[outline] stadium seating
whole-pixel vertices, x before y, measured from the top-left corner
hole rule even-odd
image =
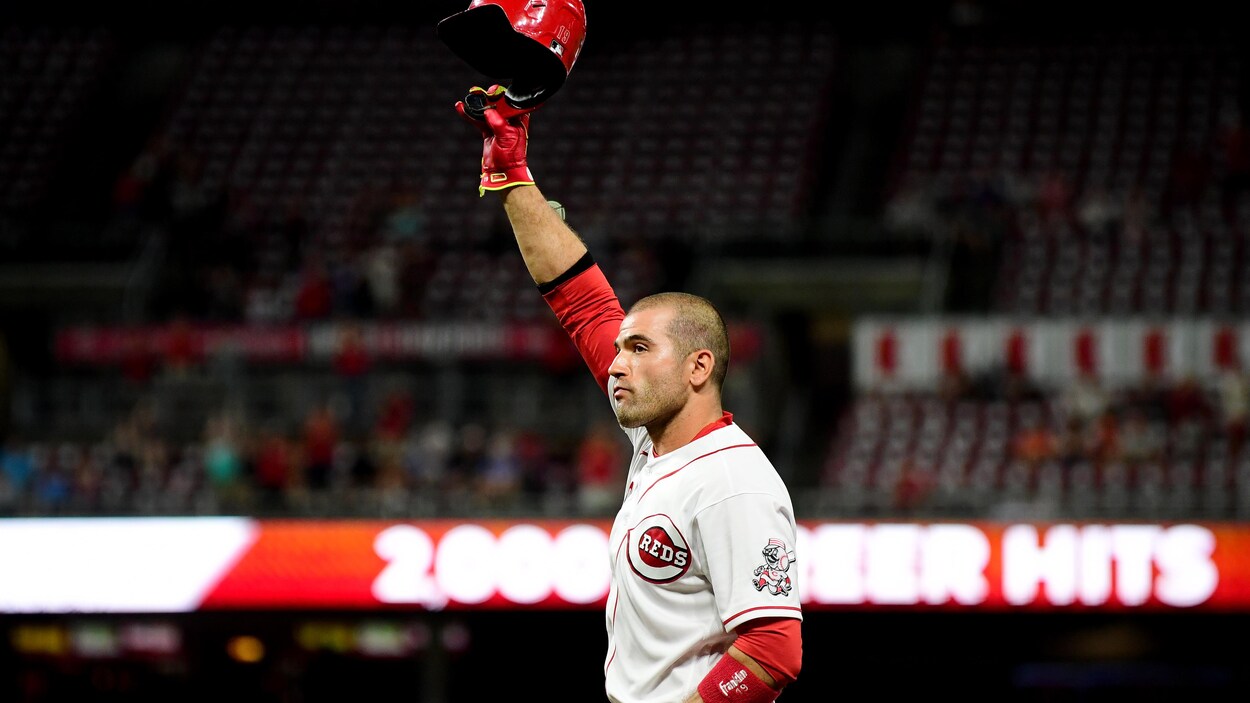
[[[450,109],[467,85],[483,82],[441,45],[427,25],[226,25],[209,31],[147,143],[188,170],[173,175],[227,203],[221,228],[206,234],[211,251],[241,243],[242,305],[213,307],[212,323],[299,324],[354,317],[437,323],[550,321],[511,245],[503,215],[476,194],[477,139]],[[886,197],[928,197],[932,208],[916,222],[939,238],[970,222],[1000,237],[1002,256],[987,311],[1016,316],[1238,316],[1250,309],[1250,256],[1245,233],[1250,214],[1236,148],[1242,68],[1236,41],[1218,33],[1180,36],[1125,32],[1063,42],[937,39],[927,55]],[[644,42],[608,36],[578,63],[578,77],[543,111],[531,163],[546,193],[567,203],[571,223],[592,243],[625,302],[653,288],[664,272],[663,245],[676,241],[716,254],[745,242],[783,249],[818,204],[816,177],[841,39],[831,25],[723,22],[707,31],[659,32]],[[1031,418],[1057,432],[1063,425],[1059,387],[1027,401],[876,392],[857,397],[830,432],[816,500],[846,512],[922,511],[973,514],[1031,510],[1104,515],[1238,514],[1250,508],[1249,462],[1223,426],[1203,425],[1199,443],[1175,425],[1156,432],[1165,440],[1156,461],[1021,460],[1015,450]],[[104,31],[8,29],[0,39],[4,83],[0,193],[10,211],[33,204],[56,173],[74,111],[110,60],[111,41]],[[180,438],[190,438],[225,404],[228,385],[198,376],[170,379],[157,372],[150,381],[72,377],[19,389],[18,420],[69,436],[88,437],[159,387],[166,419],[186,418]],[[243,372],[252,403],[267,389],[304,403],[247,409],[295,427],[310,399],[340,382],[321,367],[297,369],[293,379]],[[312,314],[300,307],[300,293],[314,272],[341,280],[388,275],[398,298],[360,308],[341,301]]]
[[[478,140],[451,108],[469,85],[484,82],[440,43],[428,23],[241,23],[205,27],[184,44],[186,62],[159,101],[159,114],[134,115],[132,123],[155,125],[111,188],[118,230],[155,242],[134,272],[155,271],[151,309],[137,303],[144,286],[135,282],[125,325],[308,325],[354,318],[405,324],[550,323],[550,316],[515,254],[502,212],[476,193]],[[714,253],[738,242],[784,245],[813,208],[828,94],[838,46],[833,28],[822,22],[724,22],[639,38],[601,31],[578,63],[578,76],[544,110],[534,129],[546,132],[529,158],[545,192],[567,204],[571,224],[591,243],[624,302],[651,291],[666,273],[665,248],[673,240]],[[113,363],[66,363],[45,377],[18,377],[13,393],[14,444],[2,452],[8,461],[37,466],[36,480],[0,486],[0,513],[198,511],[215,504],[187,485],[186,461],[199,461],[208,430],[223,414],[239,423],[260,417],[292,439],[317,398],[343,398],[344,379],[319,361],[242,365],[230,357],[180,360],[157,353]],[[9,212],[28,207],[66,166],[60,154],[76,137],[68,131],[89,91],[117,86],[98,77],[137,59],[130,44],[114,46],[107,31],[16,26],[5,29],[0,46],[5,89],[0,95],[0,193]],[[439,393],[439,407],[466,425],[495,418],[532,376],[513,377],[507,389],[477,372],[439,373],[382,363],[370,371],[358,398],[356,437],[374,431],[389,387]],[[97,501],[100,477],[139,476],[114,465],[136,445],[143,446],[145,499],[130,503]],[[359,307],[349,291],[363,278],[392,292]],[[126,444],[116,436],[137,415],[160,417]],[[549,440],[567,441],[564,417],[552,417]],[[480,407],[447,407],[478,393]]]
[[[200,51],[192,74],[157,138],[202,160],[204,188],[231,192],[268,223],[295,207],[309,226],[308,236],[332,257],[355,256],[389,235],[401,243],[415,242],[437,253],[478,258],[499,246],[507,231],[496,208],[480,205],[474,188],[477,141],[449,107],[471,84],[485,79],[470,72],[424,27],[332,27],[236,27],[217,30]],[[824,123],[824,86],[835,56],[832,35],[826,27],[734,25],[714,33],[662,37],[640,49],[615,51],[611,44],[590,51],[578,65],[578,78],[547,106],[535,128],[555,135],[531,153],[531,164],[547,193],[568,203],[573,223],[589,238],[618,242],[678,237],[721,243],[737,238],[784,237],[810,205],[815,142]],[[526,303],[531,292],[507,257],[486,268],[508,273],[506,282],[468,276],[456,281],[433,278],[408,307],[422,315],[455,308],[457,316],[535,315],[543,312]],[[257,268],[249,278],[250,288],[279,286],[292,272],[272,226],[251,237]],[[421,219],[404,235],[377,230],[391,213],[390,195],[408,194]],[[700,84],[692,86],[682,66],[698,65]],[[464,262],[450,260],[435,268],[448,272]],[[606,259],[620,246],[602,250]]]
[[[1133,453],[1125,423],[1118,423],[1120,449],[1103,456],[1085,443],[1091,438],[1082,425],[1077,448],[1068,447],[1063,431],[1071,415],[1060,398],[1051,395],[1033,399],[946,399],[930,394],[910,395],[866,395],[857,398],[841,420],[823,469],[827,508],[883,515],[919,510],[920,514],[954,517],[1001,516],[1049,519],[1064,516],[1110,519],[1187,519],[1199,514],[1218,519],[1250,513],[1250,453],[1212,417],[1193,426],[1156,417],[1144,428],[1158,445],[1152,452]],[[1030,451],[1031,429],[1045,430],[1038,453]]]
[[[110,64],[112,41],[108,30],[44,26],[37,28],[8,27],[0,30],[0,211],[21,212],[38,205],[55,173],[64,166],[66,144],[74,126],[83,118],[80,107],[93,93],[97,80]]]
[[[1241,58],[1232,39],[1219,33],[1181,35],[1130,31],[1071,43],[1037,42],[938,42],[933,48],[904,139],[894,182],[896,195],[904,184],[927,183],[938,200],[971,199],[986,190],[1013,206],[1005,233],[1005,257],[994,307],[1019,314],[1228,314],[1244,312],[1248,294],[1239,283],[1246,266],[1244,204],[1225,201],[1223,186],[1235,167],[1225,149],[1229,128],[1240,123]],[[1085,209],[1095,197],[1105,198],[1105,215]]]
[[[1234,321],[1250,309],[1244,190],[1231,187],[1243,170],[1233,138],[1240,139],[1242,60],[1234,42],[1222,32],[1180,33],[1123,31],[1065,42],[958,39],[945,35],[935,42],[918,84],[893,178],[891,198],[928,200],[927,232],[940,238],[971,226],[1002,240],[995,293],[980,309],[1020,320],[1126,317],[1146,321],[1197,317]],[[1023,441],[1061,442],[1070,423],[1062,399],[1074,389],[1062,384],[1037,389],[1036,397],[1013,400],[1000,380],[990,398],[973,393],[899,393],[883,388],[856,396],[836,425],[824,466],[825,502],[842,510],[888,513],[911,510],[958,515],[1213,517],[1250,514],[1250,459],[1240,442],[1245,418],[1226,425],[1217,411],[1195,423],[1158,413],[1140,430],[1159,447],[1148,456],[1067,452],[1054,446],[1031,459],[1021,454]],[[1133,400],[1121,396],[1102,422],[1123,441],[1135,429]],[[1209,408],[1221,406],[1221,380],[1198,388]],[[1228,383],[1245,383],[1239,367],[1230,372]],[[1097,422],[1083,422],[1081,432],[1098,431]]]

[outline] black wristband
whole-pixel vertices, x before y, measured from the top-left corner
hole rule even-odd
[[[588,250],[584,255],[567,270],[549,282],[539,284],[538,287],[540,294],[545,295],[563,283],[567,281],[592,267],[595,263],[591,254]]]

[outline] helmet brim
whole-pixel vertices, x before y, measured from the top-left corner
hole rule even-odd
[[[500,83],[509,82],[509,96],[518,107],[527,108],[543,102],[562,86],[568,76],[565,65],[553,51],[536,40],[515,30],[503,9],[496,5],[482,5],[450,16],[439,22],[436,28],[438,37],[460,58],[473,69]]]

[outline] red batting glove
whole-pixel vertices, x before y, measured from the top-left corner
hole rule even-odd
[[[486,191],[497,191],[521,185],[533,185],[534,181],[527,164],[528,126],[530,109],[522,110],[514,107],[504,100],[505,86],[494,85],[487,89],[474,86],[465,99],[456,103],[455,108],[461,116],[479,129],[483,138],[479,196],[484,196]]]

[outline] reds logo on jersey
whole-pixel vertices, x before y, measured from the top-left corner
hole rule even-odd
[[[663,515],[651,515],[639,522],[630,532],[628,542],[628,556],[631,567],[641,578],[654,583],[667,583],[677,580],[689,570],[690,564],[689,544],[669,517]]]
[[[787,573],[790,565],[795,559],[794,552],[788,550],[784,541],[771,537],[762,552],[766,563],[757,567],[753,573],[753,584],[758,592],[767,588],[769,593],[776,595],[789,596],[794,585]]]

